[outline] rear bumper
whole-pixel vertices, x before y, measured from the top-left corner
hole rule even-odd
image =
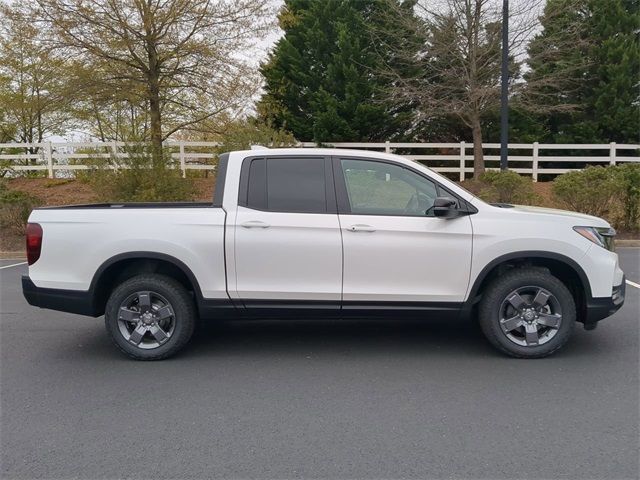
[[[612,297],[593,298],[589,298],[586,303],[586,311],[583,320],[586,328],[593,326],[599,321],[612,315],[621,308],[624,303],[626,290],[626,278],[623,276],[621,284],[613,287],[612,293]]]
[[[85,291],[54,289],[37,287],[27,275],[22,275],[22,284],[23,294],[27,302],[31,305],[43,308],[82,315],[93,316],[98,316],[94,306],[93,297],[89,291]]]

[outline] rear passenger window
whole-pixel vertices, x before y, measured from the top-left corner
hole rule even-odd
[[[262,159],[255,159],[251,161],[249,172],[247,195],[247,206],[265,211],[267,207],[266,184],[266,161],[263,157]]]
[[[288,157],[280,158],[252,159],[248,171],[246,207],[276,212],[309,213],[327,213],[325,158],[295,158]]]

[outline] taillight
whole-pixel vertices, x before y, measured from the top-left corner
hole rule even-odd
[[[26,229],[26,249],[28,265],[32,265],[39,259],[41,252],[43,232],[42,227],[36,223],[28,223]]]

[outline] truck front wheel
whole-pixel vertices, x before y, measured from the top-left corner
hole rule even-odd
[[[178,282],[167,276],[156,274],[143,274],[128,279],[114,289],[108,300],[105,311],[105,323],[107,331],[118,348],[131,358],[138,360],[158,360],[167,358],[175,354],[186,345],[193,333],[196,317],[196,311],[193,300],[186,289]]]
[[[516,268],[495,279],[486,289],[480,304],[479,313],[479,322],[484,334],[491,344],[511,356],[523,358],[537,358],[549,355],[561,348],[568,340],[574,329],[576,317],[576,307],[572,294],[564,284],[545,269],[537,268]]]

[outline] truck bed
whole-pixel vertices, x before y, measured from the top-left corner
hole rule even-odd
[[[82,204],[75,204],[59,206],[38,207],[37,210],[49,210],[72,209],[108,209],[157,208],[202,208],[213,207],[213,202],[126,202],[124,203],[104,203]]]
[[[209,298],[226,297],[226,284],[224,256],[224,234],[226,214],[222,208],[215,207],[213,202],[105,203],[44,208],[33,210],[29,222],[40,224],[43,230],[42,254],[39,260],[31,266],[29,272],[31,279],[37,287],[88,291],[94,276],[106,263],[116,258],[133,258],[146,252],[177,259],[189,268],[200,282],[204,295]]]

